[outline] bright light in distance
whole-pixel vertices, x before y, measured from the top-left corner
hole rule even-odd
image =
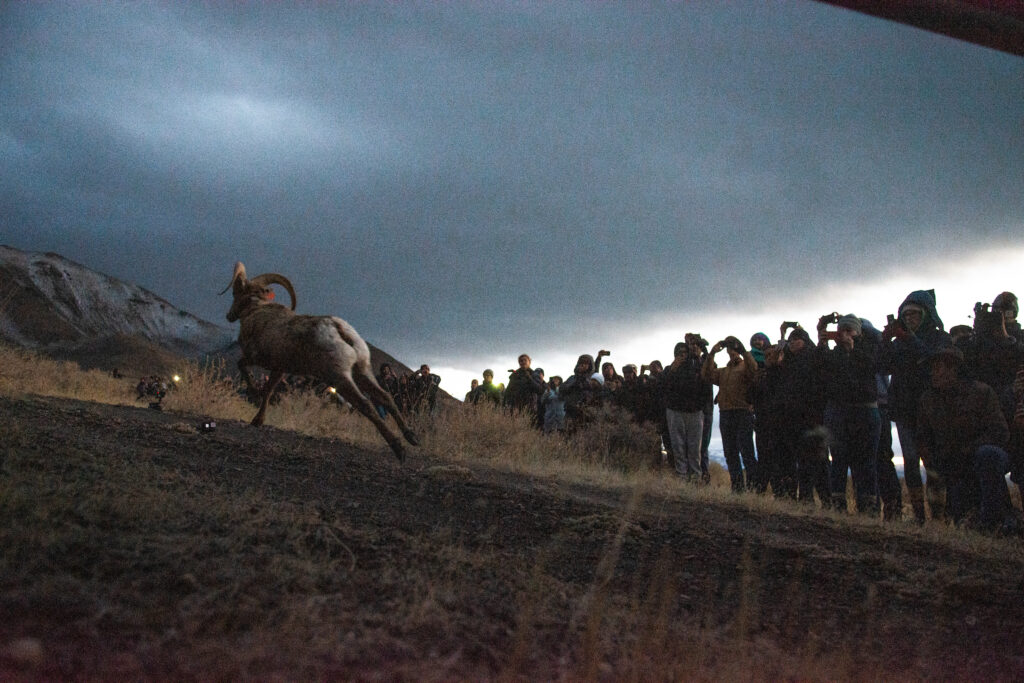
[[[174,376],[173,374],[172,380],[176,383],[180,381],[180,376],[176,374]]]
[[[334,387],[328,387],[328,391],[333,394],[337,393],[336,392],[336,388]]]

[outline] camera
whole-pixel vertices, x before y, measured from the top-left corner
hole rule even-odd
[[[799,323],[795,321],[784,321],[782,324],[783,329],[796,328],[800,327]]]
[[[974,327],[975,331],[983,334],[989,334],[994,332],[1002,326],[1004,318],[1000,311],[991,309],[991,305],[987,303],[977,302],[974,307]]]

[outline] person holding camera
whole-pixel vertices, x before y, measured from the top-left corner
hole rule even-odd
[[[848,471],[852,473],[857,512],[876,516],[879,511],[877,476],[877,454],[881,425],[878,398],[876,346],[863,332],[863,321],[854,314],[840,315],[834,313],[822,317],[818,322],[819,348],[823,350],[824,377],[827,396],[825,425],[831,435],[830,448],[832,456],[831,485],[833,507],[843,511],[847,508],[846,489]],[[832,333],[825,328],[834,321],[838,329]],[[833,341],[836,347],[829,349],[828,343]]]
[[[904,479],[916,520],[921,523],[925,522],[924,487],[920,471],[921,461],[917,451],[915,435],[919,401],[922,394],[930,385],[929,365],[923,361],[938,350],[952,347],[952,341],[937,311],[933,290],[919,290],[910,293],[899,306],[897,316],[891,316],[883,331],[879,356],[881,373],[890,375],[888,406],[889,417],[895,423],[904,461]],[[941,508],[942,493],[936,480],[934,487],[929,483],[928,497],[934,504],[933,513]]]
[[[712,428],[714,417],[714,399],[713,386],[706,382],[703,407],[703,418],[701,448],[701,462],[702,478],[705,483],[710,482],[709,459],[709,450],[712,433]],[[688,333],[684,336],[684,340],[688,345],[691,357],[702,367],[708,355],[708,341],[698,333]]]
[[[586,354],[580,355],[574,368],[574,374],[563,382],[559,390],[559,395],[564,403],[567,430],[571,432],[593,419],[593,410],[600,402],[602,385],[598,378],[602,376],[596,372],[597,363],[602,358],[611,354],[605,350],[600,350],[596,362],[593,356]]]
[[[725,457],[733,491],[738,492],[754,488],[759,481],[757,470],[758,466],[753,439],[753,409],[747,398],[750,388],[755,382],[758,366],[751,353],[745,349],[741,341],[732,335],[712,346],[702,367],[702,377],[707,382],[718,386],[719,423]],[[715,360],[715,355],[723,350],[727,351],[729,359],[724,367],[719,368]]]
[[[519,413],[528,410],[532,412],[536,411],[538,398],[542,396],[546,389],[545,382],[535,372],[531,367],[532,363],[530,356],[524,353],[517,358],[518,368],[511,371],[503,396],[503,402],[506,409],[513,413]]]
[[[1024,345],[1009,332],[1015,323],[1016,314],[1001,298],[1010,293],[1002,293],[996,302],[1008,307],[1000,309],[980,302],[974,305],[974,334],[969,342],[961,344],[960,349],[965,354],[965,371],[969,377],[987,384],[995,390],[1007,421],[1011,420],[1014,410],[1014,401],[1012,385],[1017,371],[1024,362]]]
[[[784,322],[781,328],[783,339],[778,346],[769,349],[762,381],[763,406],[758,407],[758,435],[763,434],[770,447],[768,453],[758,450],[758,461],[776,496],[785,496],[812,503],[816,490],[824,508],[832,505],[829,479],[827,434],[823,426],[826,397],[824,386],[824,352],[814,344],[808,332],[795,322]],[[784,336],[792,328],[787,340]]]
[[[702,380],[700,359],[693,356],[687,343],[679,341],[674,348],[674,361],[665,371],[659,386],[664,402],[667,427],[669,433],[675,471],[680,476],[695,484],[702,479],[701,456],[701,444],[704,419],[704,404],[708,385]]]

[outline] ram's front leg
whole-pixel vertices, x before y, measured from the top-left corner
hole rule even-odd
[[[273,371],[267,382],[260,406],[258,412],[251,422],[252,425],[259,426],[263,424],[266,410],[273,392],[278,384],[284,376],[284,372],[278,371]]]

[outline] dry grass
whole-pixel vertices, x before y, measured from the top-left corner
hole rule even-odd
[[[683,486],[667,468],[659,465],[659,439],[650,429],[640,428],[616,410],[605,410],[593,424],[570,438],[560,435],[546,435],[533,428],[528,415],[512,415],[491,405],[457,405],[448,407],[435,416],[413,415],[409,420],[421,438],[421,451],[448,463],[485,463],[500,470],[627,491],[638,488],[655,495],[688,497],[719,503],[729,503],[766,514],[818,515],[856,526],[881,526],[880,520],[753,494],[734,495],[730,489],[728,472],[712,462],[710,487]],[[54,361],[34,353],[0,344],[0,395],[17,396],[32,394],[69,398],[118,405],[141,405],[135,398],[134,378],[116,379],[99,370],[83,371],[73,363]],[[267,425],[314,436],[334,438],[361,447],[380,447],[381,439],[371,424],[350,408],[307,392],[285,394],[267,411]],[[241,396],[239,383],[233,380],[222,363],[203,366],[192,364],[186,367],[163,402],[164,410],[224,420],[251,420],[256,408]],[[895,532],[976,547],[1002,547],[1004,543],[969,531],[935,523],[920,527],[910,521],[910,510],[905,508],[904,523],[888,525]],[[1020,507],[1020,492],[1012,486],[1011,496]],[[851,510],[854,506],[852,491],[847,493]]]
[[[483,463],[494,469],[565,484],[600,487],[629,501],[619,511],[565,520],[559,534],[606,538],[590,582],[580,594],[551,573],[562,538],[546,539],[518,582],[510,624],[495,623],[509,647],[467,655],[458,645],[469,638],[450,617],[455,607],[470,609],[467,576],[483,581],[493,574],[498,550],[458,543],[453,528],[440,523],[425,534],[398,534],[406,552],[430,562],[399,562],[383,567],[366,592],[386,601],[387,623],[377,614],[353,614],[354,606],[343,598],[355,571],[354,543],[373,548],[398,532],[354,527],[342,511],[267,496],[263,491],[223,486],[183,470],[163,466],[143,451],[130,459],[104,459],[85,451],[69,449],[48,467],[75,475],[55,478],[35,461],[41,448],[14,426],[7,432],[0,490],[0,518],[23,520],[23,525],[0,525],[0,573],[7,585],[30,585],[24,604],[70,611],[78,628],[139,633],[139,642],[122,644],[124,679],[140,677],[139,652],[185,653],[184,673],[195,677],[280,679],[337,677],[319,668],[323,661],[363,661],[367,651],[435,665],[394,672],[398,677],[432,680],[493,678],[523,680],[522,671],[542,671],[565,680],[859,680],[888,678],[880,663],[866,665],[855,647],[824,642],[809,633],[799,647],[784,646],[757,633],[765,603],[781,604],[782,622],[801,629],[806,596],[799,567],[781,590],[765,583],[778,568],[758,556],[749,536],[744,539],[734,575],[724,587],[707,582],[682,583],[668,546],[652,559],[650,572],[623,579],[621,563],[633,561],[645,531],[636,525],[637,508],[646,500],[691,500],[751,512],[762,519],[819,517],[855,529],[876,528],[888,538],[925,542],[1007,563],[1024,564],[1020,545],[938,525],[896,524],[882,530],[880,521],[834,513],[772,497],[731,494],[727,473],[715,465],[711,487],[685,486],[658,465],[654,437],[610,413],[576,439],[539,434],[528,418],[485,407],[457,406],[431,418],[413,417],[423,442],[419,453],[456,467]],[[0,396],[38,394],[114,404],[134,404],[134,383],[0,346]],[[270,409],[267,423],[279,428],[383,450],[380,438],[369,422],[332,402],[309,394],[291,394]],[[164,402],[165,411],[225,420],[250,420],[255,411],[219,366],[189,367]],[[567,631],[564,662],[537,662],[536,652]],[[876,589],[868,583],[858,628],[874,629]],[[440,644],[438,652],[409,650],[410,633]],[[722,602],[736,606],[727,616],[715,610]],[[961,579],[956,568],[946,568],[951,584]],[[104,561],[92,560],[102,547]]]

